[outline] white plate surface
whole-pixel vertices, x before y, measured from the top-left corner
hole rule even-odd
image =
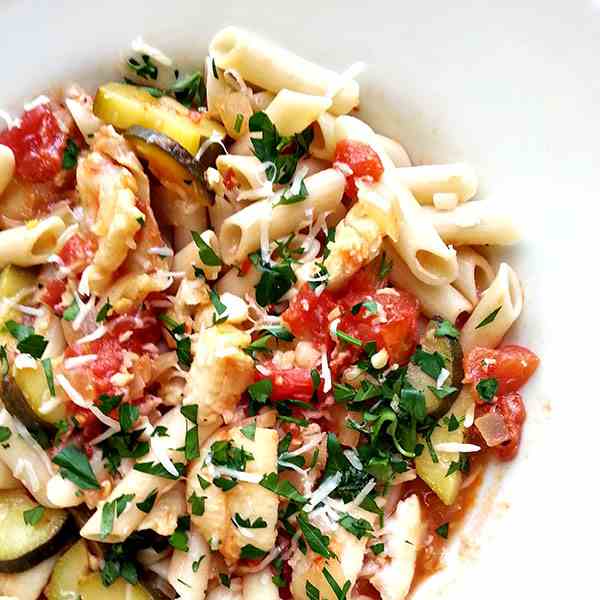
[[[526,306],[519,325],[510,338],[533,348],[542,357],[542,366],[524,394],[529,413],[521,453],[505,472],[490,471],[481,500],[447,557],[448,567],[416,591],[415,599],[505,600],[509,598],[599,598],[594,571],[598,540],[597,509],[600,494],[592,428],[598,420],[598,395],[595,374],[600,371],[597,318],[599,211],[600,81],[600,0],[476,2],[472,0],[335,2],[324,0],[236,2],[129,0],[20,2],[1,1],[0,107],[13,109],[48,87],[75,80],[91,85],[115,76],[117,61],[137,34],[185,63],[201,65],[209,38],[223,25],[234,24],[260,32],[308,58],[339,70],[360,59],[370,66],[361,77],[362,114],[373,126],[403,142],[416,163],[464,160],[474,163],[481,177],[481,196],[506,207],[524,227],[525,242],[500,257],[509,258],[525,284]]]

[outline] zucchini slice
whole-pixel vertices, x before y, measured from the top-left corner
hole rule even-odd
[[[40,374],[43,379],[43,383],[35,379],[23,379],[24,386],[28,396],[21,389],[9,376],[3,377],[0,386],[0,396],[7,411],[14,417],[19,420],[38,441],[42,445],[42,441],[46,438],[52,438],[56,433],[56,428],[38,413],[42,398],[33,396],[34,388],[38,389],[37,384],[46,386],[45,375],[40,367]],[[28,402],[28,397],[31,398]]]
[[[464,376],[462,349],[458,340],[447,337],[437,337],[435,333],[439,324],[444,320],[439,317],[434,317],[429,321],[420,343],[422,350],[431,354],[437,352],[444,358],[444,368],[449,371],[449,375],[444,383],[444,387],[454,387],[460,390]],[[406,379],[414,388],[423,392],[425,399],[428,414],[439,415],[446,411],[452,402],[458,396],[458,391],[441,399],[432,392],[431,387],[436,388],[436,381],[411,361],[407,368]]]
[[[143,569],[140,575],[140,581],[144,588],[149,593],[153,600],[174,600],[179,597],[177,592],[168,581],[150,569]]]
[[[79,583],[89,572],[89,557],[85,541],[81,539],[76,543],[60,557],[55,566],[46,592],[47,600],[71,600],[78,597],[79,589]]]
[[[226,134],[224,127],[215,121],[201,114],[199,118],[192,118],[191,111],[172,98],[167,97],[155,98],[149,92],[138,86],[114,82],[100,86],[94,99],[93,111],[96,116],[120,130],[125,130],[136,125],[153,129],[168,136],[180,144],[193,155],[197,152],[202,142],[215,134],[222,139]]]
[[[415,458],[415,466],[418,476],[431,488],[444,504],[449,505],[454,503],[458,495],[462,481],[462,473],[458,470],[448,475],[448,470],[453,462],[458,462],[460,457],[458,452],[452,452],[436,453],[438,461],[434,462],[423,438],[421,436],[418,441],[425,446],[420,456]],[[431,446],[442,443],[464,443],[464,417],[467,410],[473,401],[469,387],[464,387],[449,410],[431,434]],[[445,417],[450,418],[453,414],[458,422],[458,428],[449,427]]]
[[[34,525],[29,525],[25,522],[23,513],[39,506],[25,492],[18,490],[0,492],[0,553],[0,572],[11,573],[20,572],[30,569],[58,552],[75,537],[76,531],[65,510],[45,508],[41,520]]]
[[[150,170],[157,178],[161,182],[171,183],[185,190],[189,196],[205,205],[209,204],[209,196],[203,182],[203,172],[193,156],[181,145],[177,141],[158,131],[140,126],[133,126],[126,130],[124,136],[129,141],[138,157],[146,161]]]
[[[132,585],[128,583],[123,579],[119,578],[109,587],[104,586],[99,573],[93,573],[83,578],[79,585],[79,593],[82,600],[122,600],[126,598],[129,600],[153,600],[151,595],[140,585]]]

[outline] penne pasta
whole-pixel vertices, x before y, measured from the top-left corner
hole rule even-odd
[[[205,540],[193,522],[187,534],[188,551],[175,550],[169,562],[166,577],[177,593],[180,600],[200,600],[205,597],[212,566],[211,552]]]
[[[462,246],[457,251],[457,256],[459,271],[457,278],[453,281],[452,285],[474,306],[478,303],[481,295],[491,284],[494,278],[494,271],[486,258],[468,246]]]
[[[503,262],[498,269],[496,276],[489,287],[484,291],[479,302],[462,329],[461,338],[461,344],[465,353],[476,347],[496,348],[519,316],[523,305],[523,292],[517,276],[511,267]]]
[[[478,201],[460,205],[453,211],[438,211],[430,207],[423,207],[424,213],[445,243],[457,246],[464,245],[510,245],[519,241],[521,235],[512,218],[507,214],[500,213],[490,202]]]
[[[382,149],[392,161],[395,167],[411,167],[412,165],[409,155],[401,144],[395,140],[385,136],[377,134],[376,137],[378,143]]]
[[[317,158],[328,161],[334,161],[335,149],[337,141],[336,136],[336,117],[325,111],[314,123],[313,126],[313,140],[309,148],[311,155]]]
[[[392,260],[393,264],[390,274],[390,281],[397,287],[411,293],[419,300],[423,313],[428,317],[441,316],[454,324],[461,314],[472,312],[472,305],[459,291],[449,284],[438,286],[427,285],[414,276],[397,252],[389,240],[384,243],[384,249],[386,256]]]
[[[314,122],[330,108],[332,104],[331,99],[325,96],[320,96],[296,92],[286,89],[281,89],[265,111],[276,128],[281,135],[288,136],[302,132]]]
[[[255,287],[260,279],[260,273],[251,265],[247,272],[243,274],[239,272],[236,268],[232,268],[216,282],[216,288],[219,294],[230,293],[244,299],[248,295],[253,296],[255,291]]]
[[[186,511],[185,484],[179,480],[173,487],[162,494],[155,502],[151,510],[139,525],[138,530],[145,530],[150,529],[163,536],[169,536],[175,531],[179,517],[184,515]]]
[[[344,177],[334,169],[328,169],[305,179],[305,183],[308,193],[307,199],[291,205],[273,206],[271,200],[264,200],[250,205],[227,218],[223,223],[219,237],[223,259],[228,264],[238,264],[251,253],[261,247],[261,228],[265,228],[270,241],[291,234],[306,217],[307,211],[312,211],[312,219],[324,212],[334,210],[341,202],[345,184]]]
[[[400,168],[395,172],[396,178],[410,190],[419,203],[429,205],[434,204],[434,195],[442,193],[455,194],[459,203],[467,202],[477,194],[478,180],[473,168],[469,165],[464,163],[455,163],[440,165],[428,165]]]
[[[343,81],[340,75],[306,60],[263,39],[256,35],[236,27],[227,27],[216,34],[209,45],[209,52],[220,69],[235,69],[244,80],[271,92],[278,92],[283,89],[309,94],[325,96],[333,83],[342,83],[342,88],[332,97],[331,113],[336,114],[346,114],[358,105],[359,87],[355,80]]]
[[[208,280],[213,280],[218,277],[221,267],[218,265],[208,265],[204,263],[200,257],[198,246],[193,240],[176,253],[173,259],[173,270],[176,272],[184,272],[188,278],[194,278],[194,267],[201,268]],[[215,233],[209,229],[200,234],[200,238],[210,247],[218,258],[220,254],[219,241]]]
[[[14,477],[11,470],[7,464],[0,459],[0,490],[7,490],[16,489],[21,486],[21,482]]]
[[[268,567],[263,570],[255,573],[245,574],[242,579],[242,594],[243,600],[279,600],[279,592],[278,588],[273,581],[273,574],[271,569]]]
[[[132,469],[113,490],[107,499],[100,502],[94,513],[81,530],[81,535],[87,539],[115,543],[125,540],[132,532],[136,530],[145,518],[145,514],[137,508],[136,504],[144,501],[155,489],[159,495],[173,487],[173,479],[151,475],[137,470]],[[163,464],[162,456],[173,463],[182,462],[183,457],[180,449],[185,444],[186,420],[177,407],[172,409],[156,424],[166,428],[166,436],[151,438],[153,445],[149,453],[137,462],[157,464]],[[134,498],[129,502],[121,514],[114,519],[111,533],[104,537],[101,533],[101,522],[102,508],[106,502],[110,502],[124,495],[133,494]],[[208,438],[218,426],[218,422],[203,422],[199,425],[198,436],[201,441]]]
[[[267,178],[265,172],[265,168],[261,162],[254,156],[249,156],[230,154],[218,156],[216,163],[216,167],[223,178],[231,172],[232,172],[241,190],[254,190],[263,188],[267,182]]]
[[[54,253],[58,239],[66,227],[64,223],[59,217],[53,216],[39,221],[32,221],[22,226],[4,230],[0,232],[0,268],[10,264],[27,267],[46,263],[50,255]]]

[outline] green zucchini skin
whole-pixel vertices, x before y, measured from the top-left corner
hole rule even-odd
[[[175,600],[178,596],[176,590],[164,579],[157,574],[147,569],[143,569],[140,575],[140,582],[146,591],[152,596],[153,600]]]
[[[438,417],[444,414],[456,398],[462,386],[462,381],[464,377],[462,349],[459,340],[446,337],[436,337],[434,333],[438,326],[444,319],[437,316],[430,320],[420,341],[421,348],[428,353],[437,352],[443,356],[445,361],[445,367],[450,373],[444,385],[455,387],[457,391],[441,400],[435,396],[429,388],[436,383],[432,378],[421,370],[419,366],[409,362],[406,377],[408,382],[416,389],[422,391],[425,397],[427,412],[432,415]]]
[[[43,442],[54,437],[57,431],[55,426],[40,419],[30,406],[20,389],[10,376],[5,375],[0,384],[0,395],[5,407],[10,414],[21,422],[37,441],[46,449],[48,444]]]
[[[60,531],[45,543],[25,554],[10,560],[0,561],[0,572],[5,573],[18,573],[26,571],[36,566],[40,563],[61,551],[78,537],[79,532],[74,522],[71,518],[67,518]],[[3,539],[2,543],[7,545],[11,541]],[[2,538],[1,531],[0,538]]]

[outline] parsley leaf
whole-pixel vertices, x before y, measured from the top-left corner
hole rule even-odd
[[[498,390],[498,382],[496,378],[489,378],[485,379],[481,379],[476,385],[476,389],[481,399],[487,403],[491,403]]]
[[[378,280],[384,280],[387,276],[391,270],[393,266],[393,261],[386,262],[386,253],[383,251],[380,263],[377,276]]]
[[[236,133],[240,133],[244,118],[244,117],[241,113],[237,113],[234,125],[234,129]]]
[[[144,500],[136,504],[137,508],[142,512],[148,514],[152,509],[155,503],[158,493],[158,489],[154,488],[156,489],[152,490]]]
[[[256,560],[260,560],[266,556],[267,552],[256,547],[251,544],[247,544],[241,548],[240,555],[240,559]]]
[[[46,358],[41,361],[42,366],[45,376],[48,388],[52,397],[54,397],[56,394],[54,383],[53,370],[52,363],[50,358]]]
[[[76,299],[74,299],[69,307],[64,311],[63,316],[63,320],[70,322],[74,320],[80,312],[80,308],[78,303]]]
[[[458,388],[450,386],[443,386],[439,388],[432,386],[428,386],[429,390],[433,393],[435,397],[441,400],[453,394],[458,391]]]
[[[243,528],[253,529],[257,529],[266,528],[267,524],[265,520],[261,517],[259,517],[252,522],[250,519],[242,517],[239,513],[235,513],[235,514],[232,520],[236,526]]]
[[[169,544],[177,550],[184,552],[188,552],[189,550],[187,532],[190,526],[190,516],[183,516],[178,518],[177,527],[169,539]]]
[[[306,542],[314,552],[326,558],[330,558],[335,555],[329,550],[329,537],[323,534],[320,529],[309,522],[306,513],[300,511],[297,516],[297,521]]]
[[[354,517],[348,513],[343,513],[338,521],[338,524],[351,533],[360,540],[363,536],[369,536],[373,530],[372,526],[366,519]]]
[[[443,320],[438,324],[436,329],[434,333],[435,337],[446,337],[454,339],[458,339],[460,335],[460,331],[456,328],[447,320]]]
[[[437,535],[438,535],[444,539],[448,539],[449,527],[449,523],[447,522],[438,527],[435,531]]]
[[[221,260],[210,246],[204,241],[199,233],[193,230],[191,233],[193,239],[195,243],[198,248],[199,257],[202,262],[207,266],[221,266],[222,262]]]
[[[122,431],[125,432],[129,431],[139,416],[139,409],[138,407],[128,403],[119,405],[119,421]]]
[[[145,54],[141,55],[142,63],[133,57],[129,58],[127,64],[130,69],[136,73],[136,75],[143,79],[147,79],[156,80],[158,75],[158,68],[153,64],[149,55]]]
[[[96,318],[96,322],[100,322],[105,321],[107,317],[109,312],[112,308],[112,304],[111,306],[109,299],[101,308],[98,312]]]
[[[264,404],[269,400],[272,390],[272,383],[270,379],[263,379],[251,385],[247,389],[247,391],[253,401]]]
[[[256,440],[255,439],[256,428],[257,426],[256,421],[253,421],[253,422],[245,426],[240,429],[241,433],[248,439],[252,441]]]
[[[80,149],[73,139],[68,139],[63,155],[63,159],[62,164],[63,169],[68,170],[73,169],[77,164],[77,159],[80,152]]]
[[[263,477],[259,484],[266,489],[282,497],[297,503],[302,504],[306,503],[307,499],[303,496],[300,493],[294,485],[287,480],[278,480],[277,473],[273,472],[263,476]]]
[[[336,580],[331,574],[326,567],[323,567],[323,575],[329,584],[338,600],[346,600],[347,594],[353,584],[348,580],[344,583],[343,588],[340,588]]]
[[[23,517],[24,521],[27,525],[34,526],[41,520],[44,514],[44,510],[45,510],[43,506],[38,506],[23,512]]]
[[[110,396],[106,394],[102,394],[99,398],[99,407],[102,412],[106,414],[110,413],[111,411],[119,405],[122,400],[123,396],[121,395],[114,395]]]
[[[442,370],[445,366],[445,361],[443,356],[438,352],[429,353],[418,346],[411,358],[411,362],[419,366],[422,371],[434,379],[438,378]]]
[[[226,314],[227,306],[221,302],[219,295],[215,290],[211,289],[210,288],[209,293],[210,300],[216,312],[213,316],[213,324],[218,324],[224,322],[227,318],[228,315]]]
[[[0,443],[3,443],[10,439],[10,438],[12,434],[11,430],[8,427],[4,426],[0,426]]]
[[[249,255],[249,258],[256,268],[261,274],[260,280],[255,287],[257,303],[262,307],[277,303],[282,297],[292,286],[298,280],[290,264],[290,259],[286,259],[281,263],[265,263],[262,259],[260,253],[256,252]]]
[[[19,324],[12,320],[8,320],[5,324],[6,328],[17,341],[17,348],[20,352],[31,355],[34,358],[41,358],[48,343],[48,341],[40,335],[35,334],[33,328],[28,326]]]
[[[195,492],[193,492],[189,499],[189,502],[191,506],[191,511],[192,515],[197,516],[202,516],[205,511],[205,502],[208,496],[197,496]]]
[[[78,449],[73,444],[62,449],[51,461],[60,467],[60,472],[63,477],[70,480],[82,489],[100,489],[100,486],[86,456]]]
[[[274,206],[286,205],[290,205],[295,204],[304,200],[308,197],[308,191],[305,184],[304,179],[303,179],[300,184],[298,192],[294,194],[289,193],[291,189],[286,190],[279,200]]]
[[[145,462],[143,463],[136,463],[133,468],[138,471],[171,480],[176,480],[183,475],[185,468],[185,464],[177,462],[174,465],[180,475],[175,476],[165,469],[165,467],[160,463]]]
[[[493,322],[498,314],[502,307],[502,305],[501,305],[482,320],[475,328],[476,329],[483,327]]]
[[[362,341],[336,328],[336,337],[337,337],[344,342],[359,347],[363,345]]]

